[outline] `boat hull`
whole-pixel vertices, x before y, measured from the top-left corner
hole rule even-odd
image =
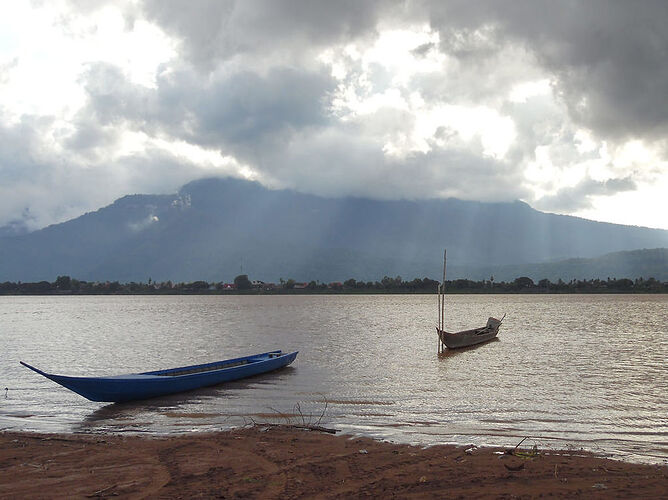
[[[470,330],[466,332],[462,332],[452,333],[437,329],[438,336],[448,349],[457,349],[461,347],[467,347],[489,341],[496,337],[500,331],[480,333],[468,333],[471,332],[475,332],[475,330]]]
[[[440,340],[447,348],[452,349],[461,348],[483,343],[493,339],[498,336],[498,328],[489,330],[485,327],[481,328],[454,333],[451,333],[437,328],[437,332]]]
[[[103,377],[77,377],[49,374],[23,362],[21,364],[76,393],[92,401],[101,402],[121,402],[145,399],[177,393],[245,378],[269,372],[286,366],[293,362],[299,352],[285,353],[278,351],[265,353],[211,363],[143,373]]]

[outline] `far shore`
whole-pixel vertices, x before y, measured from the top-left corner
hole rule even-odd
[[[429,278],[416,278],[410,281],[403,280],[400,276],[392,278],[386,276],[380,281],[358,281],[352,278],[342,282],[298,282],[292,279],[285,280],[281,279],[280,283],[269,283],[257,280],[251,281],[247,275],[238,275],[232,283],[199,281],[188,282],[156,281],[121,283],[117,281],[91,282],[83,281],[66,276],[60,276],[52,283],[47,281],[31,282],[0,282],[0,295],[218,295],[255,295],[346,294],[436,294],[441,287],[440,283]],[[494,280],[493,276],[488,280],[475,281],[467,279],[444,280],[443,291],[447,294],[659,294],[668,293],[668,283],[654,278],[639,278],[632,280],[627,278],[587,279],[575,279],[565,282],[560,279],[554,282],[544,278],[536,282],[525,275],[509,282]]]
[[[349,295],[437,295],[437,290],[419,290],[403,289],[385,290],[381,289],[345,290],[319,289],[315,290],[305,289],[284,290],[280,289],[272,290],[190,290],[174,289],[149,291],[145,290],[85,291],[59,290],[35,292],[31,291],[18,291],[6,292],[0,291],[0,297],[5,296],[167,296],[190,295],[227,296],[271,296],[320,295],[324,296]],[[613,290],[593,289],[587,290],[565,289],[558,290],[546,289],[505,290],[500,288],[492,290],[488,289],[468,289],[446,290],[446,295],[591,295],[663,295],[668,294],[668,283],[662,289],[650,290]]]
[[[362,498],[534,498],[548,496],[575,498],[666,498],[668,494],[668,466],[626,463],[583,453],[513,449],[508,450],[442,445],[423,448],[283,426],[260,425],[225,432],[157,437],[98,434],[43,434],[20,432],[0,432],[0,498]]]

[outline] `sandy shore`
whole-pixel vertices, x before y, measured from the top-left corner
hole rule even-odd
[[[592,498],[668,498],[668,466],[633,464],[594,457],[542,452],[520,456],[497,453],[504,450],[478,449],[450,446],[435,446],[427,449],[289,428],[260,426],[226,432],[161,438],[109,435],[56,435],[0,432],[0,498],[300,498],[356,498],[361,497],[392,498],[531,498],[541,496]]]

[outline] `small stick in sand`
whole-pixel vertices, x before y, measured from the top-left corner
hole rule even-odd
[[[106,492],[110,490],[111,490],[117,486],[116,484],[115,484],[111,486],[97,491],[91,494],[87,495],[87,498],[91,498],[93,497],[100,496]],[[114,495],[117,495],[117,493],[114,493]]]

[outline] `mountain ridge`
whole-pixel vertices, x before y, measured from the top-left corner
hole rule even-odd
[[[198,280],[229,281],[242,272],[266,281],[278,281],[281,277],[299,280],[338,281],[349,278],[373,280],[386,276],[422,277],[439,276],[443,249],[447,247],[449,277],[471,277],[476,268],[498,274],[504,266],[524,266],[572,258],[591,258],[613,252],[668,247],[668,230],[610,224],[536,211],[524,202],[489,203],[451,199],[414,201],[408,200],[383,201],[360,198],[326,198],[289,190],[269,190],[254,182],[228,178],[212,178],[189,182],[173,195],[127,195],[104,207],[71,220],[27,234],[0,237],[0,280],[52,280],[58,275],[68,275],[87,280],[138,281],[156,280],[189,281]]]

